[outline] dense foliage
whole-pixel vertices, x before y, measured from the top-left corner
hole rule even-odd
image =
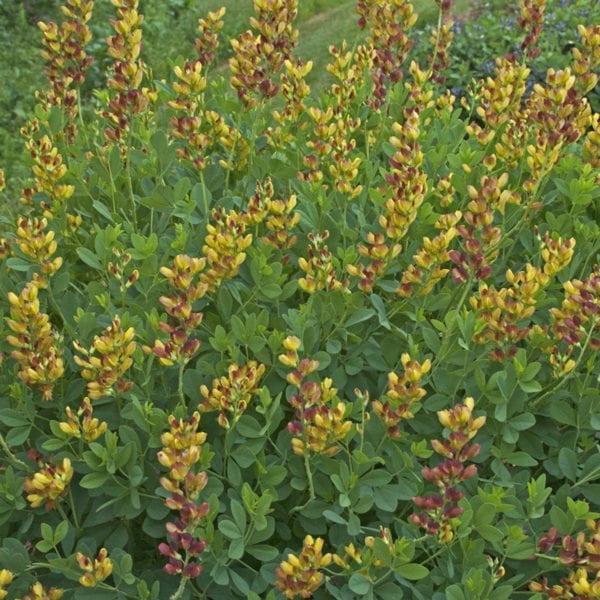
[[[37,91],[35,112],[22,128],[32,179],[19,196],[19,217],[5,220],[0,245],[1,374],[0,386],[0,598],[153,598],[431,598],[435,599],[596,598],[600,596],[600,455],[596,437],[600,422],[598,350],[600,346],[600,123],[591,103],[600,63],[600,24],[580,23],[567,63],[532,81],[530,68],[544,46],[544,0],[522,0],[516,22],[521,35],[517,49],[497,58],[488,78],[467,84],[456,99],[449,76],[455,28],[449,1],[441,0],[438,27],[430,31],[429,52],[413,47],[414,6],[405,0],[360,0],[355,8],[365,43],[330,49],[331,86],[315,97],[305,81],[312,65],[295,58],[297,0],[255,0],[250,29],[234,38],[226,77],[214,70],[224,11],[202,15],[192,57],[179,60],[167,78],[158,79],[144,61],[142,23],[137,0],[112,0],[111,33],[104,43],[89,29],[93,0],[67,0],[62,23],[42,22],[46,83]],[[90,50],[102,46],[100,79]],[[95,106],[81,101],[90,85]]]

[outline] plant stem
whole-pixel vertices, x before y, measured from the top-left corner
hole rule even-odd
[[[17,458],[8,446],[2,434],[0,434],[0,447],[3,451],[9,460],[15,465],[21,468],[29,473],[33,470],[24,462]]]
[[[182,597],[188,578],[182,576],[180,582],[179,586],[174,594],[170,596],[170,600],[178,600]]]

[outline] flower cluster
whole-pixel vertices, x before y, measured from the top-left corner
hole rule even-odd
[[[202,569],[196,558],[201,554],[206,545],[205,541],[197,539],[194,535],[195,530],[206,516],[209,509],[208,503],[197,504],[198,496],[207,484],[207,476],[205,472],[194,473],[194,467],[201,459],[202,445],[206,439],[206,434],[197,431],[200,419],[199,413],[195,412],[189,420],[178,419],[173,416],[169,417],[170,431],[162,434],[161,439],[164,448],[156,455],[160,464],[169,469],[169,475],[160,479],[161,486],[171,495],[165,500],[166,507],[179,512],[180,518],[166,524],[170,542],[159,544],[159,552],[169,559],[163,570],[170,574],[180,574],[188,578],[197,577]]]
[[[465,463],[475,457],[479,452],[480,448],[478,444],[468,444],[486,422],[485,415],[473,419],[474,400],[469,396],[463,404],[456,405],[453,409],[438,411],[438,420],[448,431],[448,435],[443,441],[431,440],[432,448],[444,459],[435,468],[425,467],[421,471],[425,480],[434,484],[439,492],[425,497],[417,496],[412,500],[422,512],[410,514],[410,520],[416,525],[426,529],[428,534],[438,536],[440,543],[447,543],[453,539],[452,520],[460,516],[464,510],[457,504],[464,495],[456,486],[462,482],[477,475],[477,467],[472,464],[465,467]]]
[[[85,52],[85,45],[91,40],[92,34],[87,24],[92,17],[93,0],[68,0],[60,9],[67,18],[60,26],[52,22],[47,23],[39,22],[38,26],[43,33],[42,42],[45,48],[40,54],[48,63],[44,70],[51,89],[37,94],[38,103],[44,107],[60,106],[67,121],[64,130],[67,142],[72,140],[77,129],[75,121],[78,114],[78,96],[77,89],[71,86],[80,86],[85,78],[85,73],[94,59]]]
[[[281,111],[273,110],[273,118],[279,125],[274,128],[269,127],[266,132],[269,143],[276,148],[282,148],[294,138],[294,129],[305,130],[308,124],[300,119],[306,109],[304,101],[310,94],[310,88],[306,82],[306,78],[312,69],[313,62],[309,60],[306,64],[300,59],[293,60],[285,59],[284,68],[280,76],[280,94],[283,98],[285,105]]]
[[[312,106],[307,111],[312,123],[312,137],[306,142],[310,152],[304,156],[303,163],[305,170],[297,174],[301,180],[313,182],[315,186],[323,180],[325,169],[332,175],[335,189],[351,199],[355,198],[362,192],[362,185],[356,183],[362,158],[356,147],[355,135],[361,124],[361,119],[351,114],[352,103],[361,87],[364,75],[373,58],[373,54],[364,46],[359,46],[355,52],[348,51],[346,42],[339,48],[330,45],[329,52],[334,60],[326,67],[334,80],[328,92],[327,109]],[[372,140],[369,135],[367,142],[371,144]]]
[[[367,42],[373,48],[375,53],[370,72],[373,83],[373,98],[369,100],[371,107],[377,109],[381,107],[385,99],[390,86],[401,79],[403,75],[401,68],[405,61],[412,44],[409,32],[415,24],[418,16],[414,11],[413,4],[406,0],[383,0],[367,1],[359,0],[356,9],[360,17],[358,24],[361,29],[368,29]]]
[[[291,553],[287,555],[287,560],[282,562],[275,571],[276,577],[275,587],[288,599],[301,598],[311,598],[323,582],[324,576],[320,569],[328,566],[332,560],[331,553],[323,554],[323,539],[307,535],[304,540],[302,549],[298,555]]]
[[[582,40],[583,50],[578,49],[577,47],[573,48],[573,55],[574,59],[573,70],[577,77],[577,85],[583,95],[595,87],[598,81],[598,76],[594,71],[600,64],[600,25],[589,25],[587,26],[580,24],[578,30]]]
[[[133,363],[132,356],[138,346],[134,340],[135,332],[134,327],[129,327],[125,332],[122,328],[120,319],[117,315],[111,324],[101,336],[95,336],[91,347],[88,351],[77,341],[73,342],[74,347],[83,357],[75,355],[74,360],[76,364],[82,368],[82,377],[88,381],[87,386],[89,399],[96,400],[106,396],[113,396],[115,392],[122,393],[131,389],[132,383],[124,381],[123,376]]]
[[[506,57],[496,59],[496,65],[493,77],[489,77],[473,92],[478,105],[475,112],[483,124],[473,121],[466,126],[466,131],[472,136],[484,147],[496,138],[495,155],[500,158],[511,168],[515,167],[523,153],[524,138],[526,134],[522,111],[521,104],[530,70],[524,63]],[[495,159],[486,158],[484,164]]]
[[[329,234],[328,230],[321,233],[312,234],[307,235],[312,246],[308,248],[308,260],[303,257],[298,258],[298,264],[306,276],[299,279],[299,286],[306,292],[311,294],[319,290],[340,290],[347,291],[348,282],[345,280],[340,280],[335,271],[332,255],[324,241],[328,240]]]
[[[208,12],[207,17],[198,19],[198,28],[200,35],[195,41],[194,48],[202,65],[205,67],[211,64],[215,59],[219,43],[218,34],[223,27],[224,23],[222,19],[226,12],[226,8],[222,7],[216,11]]]
[[[68,486],[73,476],[74,471],[69,458],[64,458],[59,465],[51,465],[47,463],[43,468],[32,476],[25,478],[23,486],[24,490],[27,494],[27,499],[33,509],[41,506],[44,502],[46,510],[54,507],[57,500],[64,496],[68,493]]]
[[[406,234],[417,216],[419,208],[423,203],[428,187],[426,174],[421,168],[424,157],[418,141],[421,129],[420,108],[410,106],[403,111],[404,120],[402,124],[396,122],[391,126],[395,135],[390,137],[390,142],[396,150],[389,160],[391,168],[386,177],[387,187],[379,191],[387,196],[384,202],[384,212],[378,217],[379,225],[384,230],[382,234],[370,233],[367,239],[368,246],[360,245],[358,249],[359,253],[371,261],[366,265],[361,263],[346,267],[352,276],[360,277],[359,288],[366,292],[370,292],[375,282],[386,272],[392,261],[401,251],[400,241]]]
[[[239,366],[231,363],[228,368],[228,375],[213,380],[211,390],[205,385],[200,386],[200,392],[204,399],[197,408],[202,412],[215,410],[219,411],[218,421],[220,426],[227,429],[234,425],[246,409],[250,400],[259,390],[258,383],[265,371],[265,365],[250,360],[246,365]],[[231,424],[227,415],[231,414]]]
[[[473,339],[477,343],[492,342],[499,346],[491,354],[492,360],[502,360],[513,355],[516,351],[515,343],[535,333],[539,333],[539,326],[530,327],[528,323],[523,326],[522,322],[530,319],[534,312],[539,291],[546,286],[554,275],[568,266],[574,253],[575,238],[565,240],[547,233],[542,237],[538,236],[541,248],[540,254],[544,264],[541,269],[528,263],[524,271],[516,273],[509,269],[506,273],[506,279],[511,286],[497,290],[485,283],[480,283],[478,293],[470,298],[471,305],[477,313],[477,332]],[[508,351],[501,348],[504,343],[509,345]]]
[[[506,204],[517,204],[521,201],[518,193],[505,189],[509,178],[508,173],[503,173],[500,177],[492,176],[482,176],[479,189],[469,185],[467,190],[471,199],[463,216],[465,223],[456,227],[462,243],[461,251],[451,250],[448,255],[455,266],[451,272],[453,279],[457,282],[462,282],[472,278],[479,280],[485,280],[491,273],[491,264],[498,254],[498,245],[501,239],[501,229],[494,225],[495,211],[504,214]]]
[[[371,567],[378,569],[385,566],[384,558],[387,554],[391,560],[398,554],[403,552],[401,539],[394,542],[391,531],[387,527],[379,526],[379,531],[377,536],[366,536],[364,540],[364,548],[358,548],[352,543],[344,547],[344,556],[334,554],[332,557],[335,564],[350,572],[354,569],[354,565],[351,565],[350,561],[360,566],[360,572],[367,577]],[[374,580],[378,575],[373,575]]]
[[[273,80],[282,67],[285,61],[290,59],[292,50],[297,42],[298,31],[292,27],[297,14],[298,0],[254,0],[254,9],[256,17],[250,17],[250,23],[255,32],[247,30],[237,38],[230,41],[235,55],[228,61],[231,74],[230,83],[247,109],[257,106],[260,98],[272,98],[278,93],[278,86]]]
[[[40,266],[41,274],[34,274],[34,280],[39,288],[45,288],[47,285],[47,277],[50,277],[59,270],[63,263],[63,259],[60,257],[53,258],[57,250],[57,243],[55,240],[55,232],[52,230],[47,231],[48,222],[46,218],[39,219],[35,218],[19,218],[17,221],[16,234],[16,245],[23,254],[29,258],[36,264]]]
[[[454,22],[450,14],[451,0],[446,0],[440,3],[440,24],[439,28],[435,28],[432,32],[429,40],[433,47],[433,52],[428,58],[429,66],[430,80],[441,85],[445,83],[445,77],[444,72],[450,65],[449,53],[448,52],[454,36],[453,29]]]
[[[93,417],[93,408],[89,397],[85,397],[76,413],[69,406],[65,410],[68,420],[59,423],[59,427],[66,435],[90,442],[94,441],[100,437],[107,429],[107,422],[100,422],[98,418]]]
[[[516,342],[525,339],[529,334],[530,330],[529,326],[521,326],[520,323],[529,319],[535,311],[536,295],[540,288],[547,283],[548,277],[538,269],[527,263],[526,270],[515,274],[509,269],[506,274],[506,278],[511,286],[497,290],[483,282],[480,283],[478,293],[470,298],[470,304],[477,314],[477,332],[474,337],[475,342],[481,344],[490,341],[499,346],[490,355],[493,360],[501,360],[512,357],[516,351]],[[505,343],[509,345],[508,352],[501,348]]]
[[[204,108],[203,94],[206,84],[205,69],[214,56],[217,42],[217,35],[223,24],[222,17],[225,13],[225,8],[215,12],[209,12],[206,20],[199,19],[200,37],[196,39],[195,47],[199,57],[193,61],[186,60],[183,66],[175,66],[174,71],[177,81],[173,83],[173,89],[177,95],[176,99],[169,101],[167,105],[176,112],[170,119],[171,135],[175,138],[183,141],[184,145],[176,150],[179,156],[191,161],[200,171],[208,165],[207,158],[212,150],[222,146],[228,156],[228,160],[222,159],[221,164],[228,169],[233,167],[232,158],[235,151],[240,168],[244,164],[245,156],[248,152],[247,144],[237,129],[227,123],[219,113]]]
[[[0,600],[4,600],[7,597],[8,593],[5,588],[11,583],[14,577],[13,573],[6,569],[0,569]]]
[[[430,293],[437,282],[441,280],[451,271],[442,265],[450,261],[449,246],[458,233],[456,226],[463,216],[459,210],[442,216],[435,222],[435,227],[440,230],[439,234],[432,239],[426,236],[423,237],[423,244],[413,256],[414,263],[409,265],[402,274],[401,281],[396,291],[401,296],[406,298],[411,297],[418,285],[418,295],[426,295]]]
[[[359,168],[362,162],[361,154],[357,151],[355,134],[361,125],[361,119],[349,114],[352,101],[362,84],[362,78],[373,57],[364,51],[364,47],[360,46],[356,54],[346,50],[345,40],[340,49],[330,46],[329,51],[333,59],[326,68],[334,78],[334,82],[331,86],[330,93],[332,98],[333,118],[327,129],[330,134],[324,145],[320,140],[307,142],[307,147],[315,149],[321,160],[327,162],[329,173],[333,176],[334,187],[337,191],[351,199],[358,198],[364,186],[355,182],[359,174]],[[324,149],[329,149],[328,153],[322,154]],[[315,133],[318,134],[318,126],[315,126]],[[311,117],[315,111],[310,111]]]
[[[212,211],[213,223],[206,224],[207,232],[202,250],[207,262],[207,269],[200,274],[200,279],[207,287],[208,291],[214,291],[226,280],[235,277],[246,258],[245,250],[251,245],[253,237],[251,233],[246,233],[247,216],[232,209],[228,212],[221,208]]]
[[[543,29],[544,13],[546,6],[546,0],[520,0],[520,16],[516,18],[518,23],[525,33],[525,37],[520,46],[521,50],[525,52],[526,57],[532,59],[538,57],[540,50],[537,41]]]
[[[574,279],[564,283],[565,296],[560,309],[554,307],[550,309],[551,317],[551,331],[555,344],[551,350],[550,361],[555,370],[555,375],[564,375],[573,369],[577,363],[571,357],[574,349],[579,347],[583,352],[587,346],[594,350],[600,349],[600,338],[597,334],[600,323],[600,266],[596,265],[589,277],[583,280]]]
[[[29,593],[23,596],[20,600],[58,600],[63,597],[64,589],[52,587],[47,590],[40,582],[36,582],[30,586]]]
[[[524,182],[524,189],[529,192],[535,189],[539,180],[557,163],[565,146],[578,140],[593,123],[592,110],[587,98],[583,98],[575,86],[577,79],[572,73],[570,68],[557,71],[548,68],[545,86],[535,84],[532,93],[526,103],[529,124],[534,131],[534,141],[527,146],[527,163],[530,173],[530,178]]]
[[[114,277],[118,283],[121,294],[125,294],[127,289],[131,287],[139,278],[139,272],[137,269],[133,269],[128,275],[125,274],[126,268],[129,264],[131,260],[131,255],[128,253],[123,251],[115,247],[111,250],[115,258],[115,262],[109,261],[107,266],[109,274]]]
[[[111,19],[110,22],[115,31],[115,35],[107,37],[108,53],[114,60],[111,77],[107,80],[107,85],[114,93],[102,115],[108,122],[108,126],[104,132],[108,140],[122,143],[129,131],[132,115],[145,113],[150,105],[156,98],[156,94],[148,89],[140,87],[145,73],[145,65],[140,57],[142,45],[142,28],[143,16],[138,11],[138,0],[110,0],[117,10],[118,19]]]
[[[309,452],[331,456],[339,451],[338,443],[346,437],[352,426],[352,422],[346,419],[346,404],[340,401],[337,394],[338,390],[332,386],[332,380],[327,378],[320,382],[311,381],[306,378],[318,369],[319,365],[318,361],[306,358],[300,359],[297,352],[300,346],[300,340],[294,336],[288,336],[283,343],[286,352],[278,356],[280,362],[286,366],[295,368],[285,378],[296,390],[289,400],[295,411],[295,420],[288,423],[288,430],[292,435],[292,448],[295,454],[306,457]]]
[[[40,302],[38,296],[39,286],[35,283],[30,281],[22,290],[18,296],[12,292],[8,293],[11,319],[7,319],[7,324],[14,334],[6,336],[6,341],[16,349],[11,352],[11,356],[20,366],[18,377],[30,387],[38,387],[42,393],[42,400],[47,401],[51,399],[54,383],[62,377],[64,372],[64,364],[58,335],[53,331],[48,315],[40,311]]]
[[[192,308],[193,303],[204,296],[207,290],[207,286],[200,282],[194,283],[194,278],[205,268],[206,258],[194,258],[180,253],[174,258],[172,268],[161,267],[160,272],[168,281],[175,292],[168,296],[161,296],[160,301],[171,318],[168,322],[159,322],[159,328],[169,336],[167,343],[157,339],[152,347],[143,346],[143,351],[148,354],[152,353],[157,356],[163,365],[168,366],[175,364],[184,365],[194,356],[200,345],[200,340],[190,338],[193,331],[200,326],[203,316],[202,312],[194,312]]]
[[[79,552],[76,555],[77,562],[79,567],[84,573],[79,579],[79,583],[84,587],[96,587],[98,583],[104,580],[111,575],[113,568],[112,560],[108,557],[108,553],[105,548],[101,548],[98,552],[96,557],[93,559]]]
[[[388,385],[386,393],[382,400],[375,400],[372,404],[373,412],[379,417],[386,428],[387,435],[393,439],[397,439],[402,435],[399,424],[403,420],[412,419],[414,415],[411,411],[411,407],[425,396],[426,392],[420,385],[422,378],[431,369],[431,362],[428,358],[421,364],[417,361],[412,359],[408,353],[402,353],[401,362],[405,372],[399,376],[395,372],[388,373]]]
[[[40,192],[46,196],[47,200],[43,200],[40,204],[44,216],[52,220],[57,212],[72,195],[75,189],[73,185],[60,183],[67,171],[67,167],[63,162],[63,158],[49,136],[45,135],[37,138],[36,134],[40,125],[34,120],[28,127],[24,127],[21,132],[27,138],[26,147],[34,162],[32,169],[34,176],[34,188],[24,188],[21,203],[28,205],[33,205],[33,195]]]
[[[287,200],[275,199],[275,192],[271,178],[267,177],[263,185],[257,180],[255,193],[249,201],[245,216],[248,225],[254,225],[264,221],[269,234],[260,238],[261,242],[282,250],[290,249],[297,240],[297,235],[290,234],[300,220],[300,214],[294,211],[297,201],[297,196],[293,193]]]
[[[541,582],[533,581],[528,585],[531,592],[542,592],[552,599],[562,599],[579,598],[584,599],[600,597],[600,521],[588,520],[586,523],[588,531],[582,531],[574,537],[569,535],[563,537],[559,536],[556,528],[552,528],[538,540],[538,549],[540,553],[547,554],[556,548],[556,560],[562,565],[570,568],[568,574],[556,584],[550,586],[546,577]]]

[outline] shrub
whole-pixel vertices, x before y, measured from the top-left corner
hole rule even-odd
[[[406,64],[415,19],[411,3],[400,0],[357,3],[365,44],[331,49],[332,86],[314,99],[305,81],[310,65],[294,59],[296,0],[256,1],[251,31],[236,38],[228,77],[205,77],[215,56],[222,13],[205,15],[193,57],[178,63],[168,81],[153,79],[140,51],[142,19],[135,0],[115,0],[105,85],[95,90],[98,111],[81,111],[79,94],[90,68],[90,1],[68,0],[62,25],[42,25],[48,81],[39,92],[37,109],[23,131],[33,180],[21,193],[21,216],[4,228],[0,277],[3,319],[0,413],[0,597],[29,598],[434,598],[593,597],[598,584],[598,371],[600,288],[598,205],[598,118],[585,97],[598,81],[600,27],[582,24],[569,67],[552,71],[527,94],[528,62],[535,56],[544,1],[522,1],[523,55],[498,59],[492,77],[475,85],[460,105],[442,83],[453,31],[444,0],[429,62]]]

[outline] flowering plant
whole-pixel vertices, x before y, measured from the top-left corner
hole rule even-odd
[[[544,0],[520,1],[521,52],[497,58],[493,72],[458,100],[445,83],[453,37],[451,2],[442,0],[427,59],[407,63],[416,11],[408,0],[357,2],[357,21],[364,34],[354,46],[331,47],[330,86],[316,97],[305,80],[312,65],[295,57],[297,0],[255,0],[250,28],[234,40],[227,78],[212,68],[226,11],[201,16],[194,56],[180,59],[167,80],[154,78],[143,54],[144,17],[136,0],[112,0],[105,81],[85,111],[80,96],[90,65],[92,0],[66,0],[62,24],[40,23],[49,83],[38,92],[36,112],[22,128],[32,178],[19,197],[20,217],[4,221],[0,247],[0,309],[3,313],[0,417],[0,598],[375,598],[428,597],[435,598],[598,597],[599,452],[594,438],[600,422],[598,350],[600,346],[600,227],[600,122],[588,99],[600,64],[600,25],[582,22],[569,64],[528,88],[529,66],[543,33]]]

